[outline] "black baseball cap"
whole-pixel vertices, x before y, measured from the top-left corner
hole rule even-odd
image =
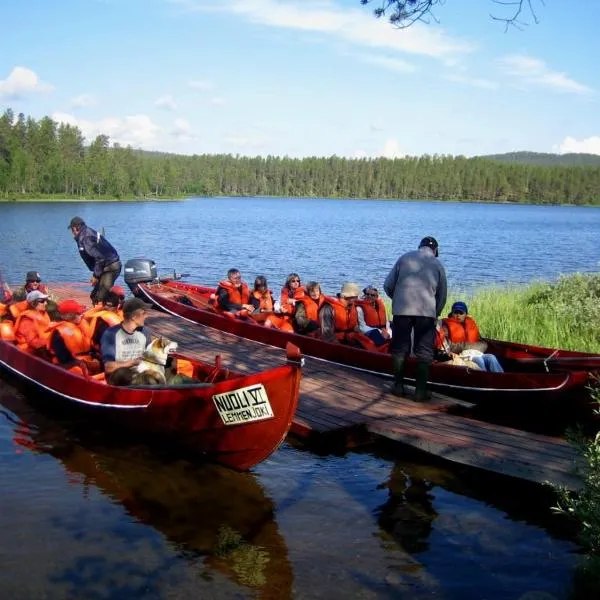
[[[126,317],[132,315],[136,311],[140,309],[147,310],[153,307],[152,305],[144,302],[144,301],[138,298],[131,298],[123,303],[123,315]]]
[[[438,251],[439,245],[437,241],[434,237],[430,236],[427,236],[422,239],[419,245],[419,249],[421,247],[427,247],[431,248],[436,254]]]
[[[85,226],[85,221],[80,217],[77,216],[72,218],[67,228],[70,229],[74,227],[78,227]]]
[[[39,272],[35,271],[30,271],[26,273],[26,283],[33,282],[40,282],[41,278]]]

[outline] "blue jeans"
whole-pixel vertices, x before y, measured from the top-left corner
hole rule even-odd
[[[492,372],[504,372],[504,371],[498,360],[495,355],[486,353],[479,357],[472,357],[473,362],[479,366],[482,370]]]

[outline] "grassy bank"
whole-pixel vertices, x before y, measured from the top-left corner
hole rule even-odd
[[[600,274],[575,274],[561,277],[554,283],[535,283],[528,286],[502,287],[491,287],[479,289],[468,296],[453,295],[448,302],[444,315],[448,312],[452,302],[460,299],[467,302],[470,314],[476,319],[483,336],[550,347],[600,353]]]
[[[184,199],[185,195],[163,197],[147,196],[149,197],[131,196],[126,196],[118,198],[106,196],[68,197],[59,195],[45,194],[26,195],[16,194],[0,194],[0,203],[17,203],[40,202],[75,202],[79,203],[84,202],[127,202],[138,201],[136,202],[168,201]]]

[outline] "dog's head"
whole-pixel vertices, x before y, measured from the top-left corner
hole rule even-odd
[[[161,364],[165,363],[169,353],[176,351],[178,347],[177,342],[172,341],[162,336],[153,339],[151,343],[145,348],[144,356],[154,359]]]

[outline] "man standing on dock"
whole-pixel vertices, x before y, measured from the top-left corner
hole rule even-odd
[[[387,295],[392,299],[393,331],[391,346],[394,374],[394,382],[391,391],[395,396],[404,396],[404,373],[405,361],[411,350],[411,334],[413,337],[413,350],[417,361],[415,379],[415,401],[420,402],[428,400],[430,396],[427,390],[427,381],[431,364],[433,360],[436,322],[446,302],[447,294],[447,281],[444,267],[438,259],[439,247],[435,238],[429,236],[422,239],[417,250],[406,253],[398,259],[385,280],[384,289]]]
[[[79,217],[73,217],[68,227],[71,231],[76,242],[81,257],[92,274],[90,281],[93,287],[90,297],[94,304],[103,302],[121,271],[121,263],[118,253],[102,234],[87,226],[83,219]]]

